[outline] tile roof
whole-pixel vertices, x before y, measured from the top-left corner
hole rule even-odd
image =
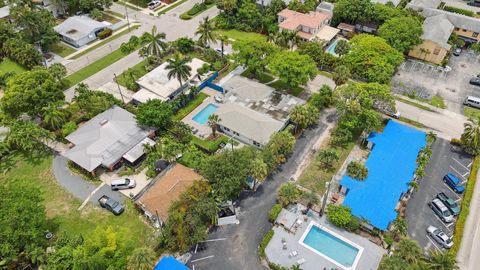
[[[278,25],[281,28],[291,30],[296,30],[300,26],[305,26],[311,28],[318,28],[325,20],[329,20],[331,17],[331,15],[324,12],[312,12],[305,14],[298,12],[290,10],[287,8],[278,13],[278,15],[287,19]]]

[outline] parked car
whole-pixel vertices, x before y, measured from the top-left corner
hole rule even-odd
[[[454,191],[459,194],[462,194],[465,190],[464,186],[461,185],[461,181],[454,175],[452,173],[448,173],[448,174],[444,176],[443,181]]]
[[[467,96],[463,103],[465,105],[477,108],[480,108],[480,98],[471,96]]]
[[[433,226],[429,226],[427,229],[427,234],[429,235],[437,242],[445,248],[448,249],[452,247],[453,246],[453,242],[451,238],[440,229]]]
[[[462,49],[460,48],[455,48],[453,52],[453,55],[458,56],[460,56],[461,52],[462,54]]]
[[[386,111],[385,114],[393,118],[398,119],[401,117],[401,113],[398,111],[392,112],[394,111]]]
[[[480,78],[476,77],[473,78],[468,82],[473,85],[480,86]]]
[[[113,199],[106,195],[102,195],[98,200],[99,203],[101,207],[106,209],[113,213],[115,215],[119,215],[124,212],[124,207],[121,203],[116,200]]]
[[[448,209],[438,198],[432,200],[432,201],[428,203],[429,207],[435,212],[435,214],[445,222],[448,223],[452,222],[454,219],[453,215],[452,215]]]
[[[152,10],[156,8],[161,5],[161,1],[157,0],[154,0],[148,3],[148,8]]]
[[[115,191],[117,190],[124,189],[130,189],[135,188],[136,184],[135,180],[128,178],[125,178],[121,179],[113,180],[111,183],[111,189]]]
[[[451,198],[448,197],[445,193],[441,192],[439,193],[438,193],[436,197],[447,207],[452,215],[457,216],[458,216],[460,212],[460,208],[458,204]]]

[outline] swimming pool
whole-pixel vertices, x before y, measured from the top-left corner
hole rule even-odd
[[[317,224],[312,221],[300,240],[300,243],[309,249],[342,268],[352,270],[355,268],[360,258],[363,248],[343,237],[323,227],[322,228]]]
[[[218,108],[219,107],[210,103],[193,117],[193,120],[198,123],[203,125],[207,123],[208,119],[209,116],[215,112]]]
[[[335,56],[339,56],[338,55],[335,51],[337,45],[340,39],[336,39],[327,49],[326,51],[331,54]]]

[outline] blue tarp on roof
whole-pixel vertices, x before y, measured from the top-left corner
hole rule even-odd
[[[390,222],[397,218],[397,213],[395,208],[400,198],[401,194],[408,190],[408,185],[412,179],[416,166],[416,159],[421,148],[426,147],[425,133],[390,120],[382,133],[371,133],[367,141],[373,142],[374,146],[366,162],[366,166],[369,171],[368,176],[364,181],[360,181],[353,179],[347,175],[342,178],[340,183],[348,189],[343,205],[350,207],[354,216],[367,219],[371,225],[382,230],[386,230]]]
[[[163,257],[154,268],[153,270],[190,270],[190,269],[175,259],[174,257],[170,256],[165,256],[167,257]]]

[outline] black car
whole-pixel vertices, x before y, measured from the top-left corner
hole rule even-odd
[[[480,78],[478,77],[474,77],[476,78],[472,78],[469,83],[473,85],[480,86]]]

